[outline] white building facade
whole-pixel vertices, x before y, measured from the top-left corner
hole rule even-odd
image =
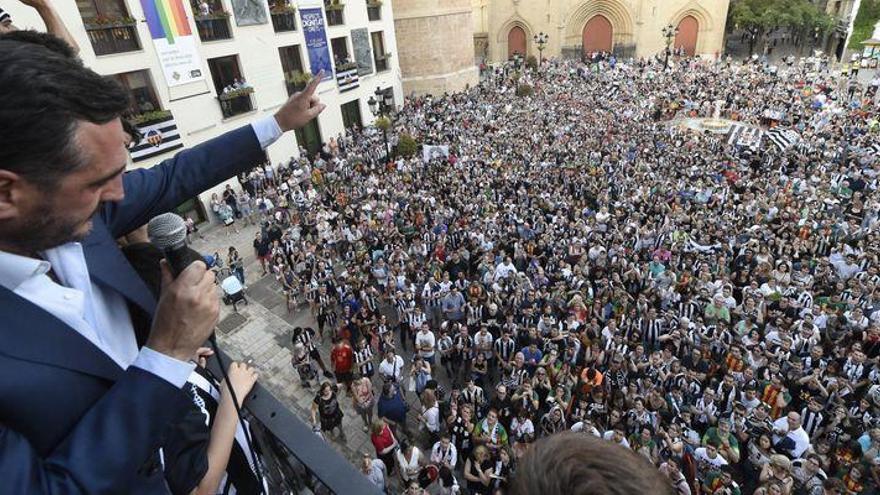
[[[145,140],[133,153],[133,167],[149,167],[171,156],[180,146],[190,147],[276,112],[292,93],[301,88],[315,64],[320,52],[308,49],[301,19],[310,11],[309,26],[322,19],[330,59],[317,62],[331,69],[316,91],[327,108],[314,123],[299,132],[287,134],[267,149],[267,159],[276,165],[298,155],[300,146],[312,152],[349,127],[369,125],[374,119],[367,102],[377,90],[392,95],[396,107],[403,103],[391,0],[351,0],[305,1],[294,6],[285,0],[159,0],[58,0],[54,6],[80,46],[80,55],[85,64],[101,74],[115,76],[131,93],[131,108],[128,114],[144,130],[156,129],[149,144]],[[187,82],[175,80],[179,75],[166,55],[162,61],[154,41],[156,25],[149,22],[157,19],[172,33],[177,15],[177,34],[189,32],[191,45],[188,73],[198,79]],[[15,1],[3,6],[19,28],[45,29],[35,11]],[[210,198],[211,190],[181,206],[180,212],[208,219],[204,206]]]

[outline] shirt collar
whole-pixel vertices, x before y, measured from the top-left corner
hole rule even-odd
[[[19,286],[29,279],[37,276],[46,274],[51,268],[50,263],[46,261],[14,254],[2,251],[0,251],[0,285],[12,291],[16,290]]]

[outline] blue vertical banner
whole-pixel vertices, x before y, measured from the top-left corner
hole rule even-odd
[[[299,8],[302,22],[302,26],[310,64],[310,70],[313,75],[317,75],[320,71],[324,70],[324,80],[331,80],[333,77],[333,66],[327,40],[324,23],[323,12],[321,8]]]

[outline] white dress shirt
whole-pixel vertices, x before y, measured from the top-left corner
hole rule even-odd
[[[95,283],[90,277],[81,244],[77,242],[70,242],[42,252],[45,261],[0,251],[0,284],[17,295],[41,308],[68,325],[107,355],[123,369],[133,365],[157,376],[180,388],[184,386],[196,364],[181,361],[146,347],[138,350],[134,329],[126,301],[118,291]],[[252,127],[262,148],[266,148],[281,136],[282,132],[274,116],[268,116],[253,122]],[[46,274],[52,269],[62,285],[55,282]]]

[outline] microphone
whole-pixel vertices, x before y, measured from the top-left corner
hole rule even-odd
[[[147,231],[150,242],[162,251],[175,277],[176,277],[193,262],[205,260],[195,251],[187,247],[186,240],[187,228],[184,219],[177,214],[169,212],[157,216],[149,221]]]

